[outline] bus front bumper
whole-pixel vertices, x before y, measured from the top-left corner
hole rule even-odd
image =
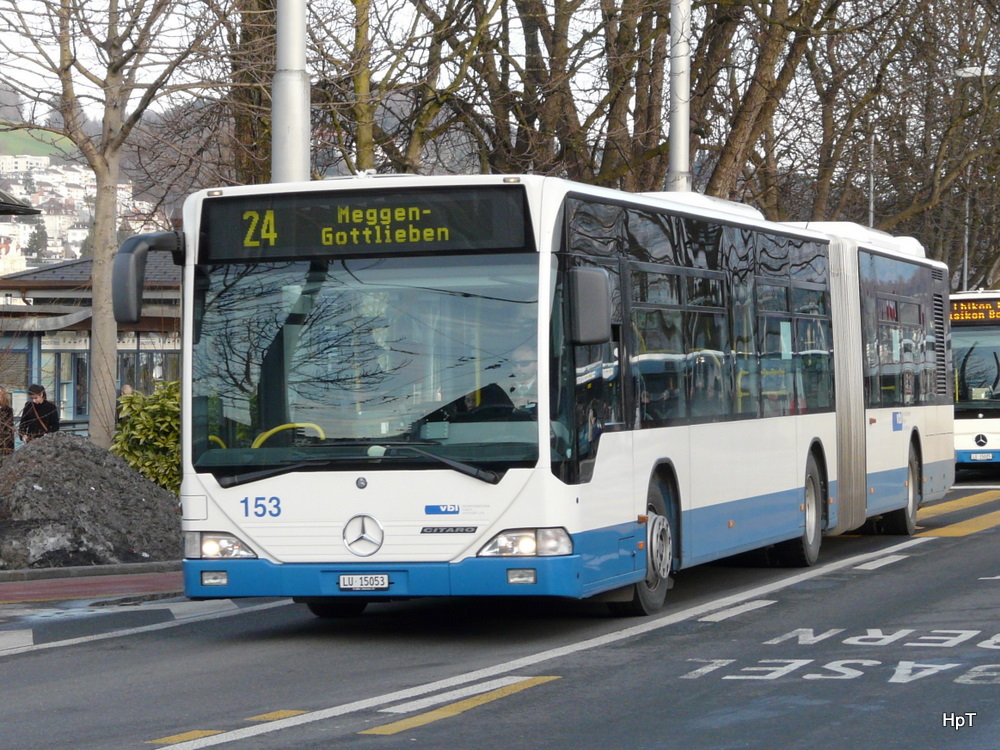
[[[971,465],[980,464],[990,466],[1000,463],[1000,449],[989,450],[983,449],[975,450],[956,450],[956,463],[963,465]]]
[[[549,596],[579,598],[589,595],[581,582],[581,558],[577,555],[513,558],[472,558],[457,563],[385,564],[313,564],[309,563],[277,564],[261,559],[235,560],[184,560],[183,565],[185,596],[194,599],[257,597],[359,597],[372,600],[420,597],[467,596]],[[621,586],[632,581],[622,580]]]

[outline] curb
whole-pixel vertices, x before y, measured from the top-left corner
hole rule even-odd
[[[172,561],[116,564],[55,568],[0,570],[0,583],[41,580],[74,578],[98,576],[159,573],[181,571],[181,561]]]

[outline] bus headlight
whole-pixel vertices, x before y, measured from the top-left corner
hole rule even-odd
[[[568,532],[563,528],[540,528],[538,529],[518,529],[506,530],[497,535],[479,551],[478,556],[521,557],[571,555],[574,547]]]
[[[185,546],[185,557],[189,559],[253,558],[257,557],[256,553],[244,542],[232,534],[211,532],[185,532],[184,538]]]

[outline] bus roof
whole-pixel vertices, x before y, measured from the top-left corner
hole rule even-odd
[[[725,199],[691,191],[674,191],[670,192],[650,192],[638,193],[640,195],[699,208],[709,209],[720,212],[734,214],[742,218],[750,218],[761,221],[765,220],[764,215],[754,207]]]
[[[907,236],[897,236],[852,222],[793,222],[794,226],[811,229],[837,237],[848,239],[871,249],[882,250],[903,254],[919,258],[927,258],[923,245],[916,238]]]

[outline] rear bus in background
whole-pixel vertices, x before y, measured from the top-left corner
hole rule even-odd
[[[957,466],[967,468],[1000,468],[1000,292],[981,290],[952,294],[950,317],[953,341],[953,355],[955,375],[955,450]]]
[[[321,617],[355,615],[371,603],[426,596],[552,596],[605,601],[620,615],[659,611],[676,570],[763,547],[787,565],[812,565],[824,537],[860,528],[912,534],[920,502],[943,496],[954,476],[946,267],[925,257],[919,244],[850,225],[798,226],[768,222],[756,211],[693,194],[632,194],[538,176],[394,176],[212,189],[193,194],[184,205],[184,231],[135,236],[124,243],[114,263],[115,316],[125,323],[141,316],[142,270],[149,250],[171,250],[184,267],[183,512],[185,590],[190,598],[290,596]]]

